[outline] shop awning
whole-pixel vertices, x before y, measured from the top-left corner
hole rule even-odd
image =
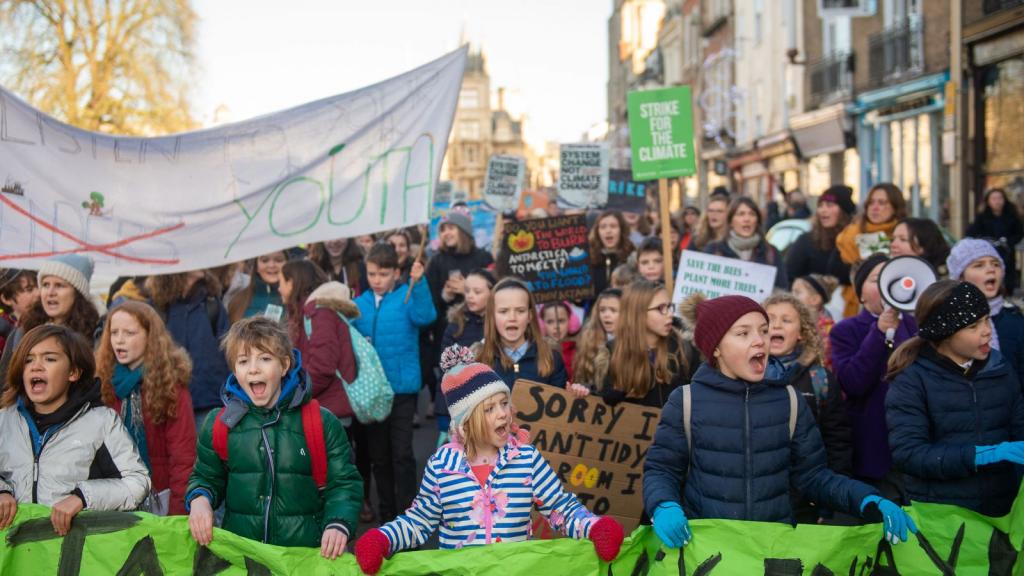
[[[791,119],[791,129],[799,150],[801,158],[810,158],[818,155],[839,152],[847,148],[846,133],[850,127],[844,104],[840,103],[831,106],[796,116]]]

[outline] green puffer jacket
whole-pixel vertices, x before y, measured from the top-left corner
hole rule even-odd
[[[212,446],[213,424],[218,412],[211,413],[202,426],[197,445],[197,459],[186,493],[187,504],[200,495],[206,495],[215,509],[223,502],[225,506],[223,528],[233,533],[261,542],[285,546],[319,547],[323,531],[330,525],[354,536],[363,492],[360,474],[350,460],[349,443],[342,424],[328,410],[321,408],[328,467],[327,484],[319,491],[311,473],[311,463],[303,430],[301,407],[311,397],[311,384],[301,365],[299,353],[295,351],[297,363],[283,378],[281,397],[274,409],[253,407],[233,374],[229,377],[221,393],[227,407],[223,419],[230,429],[228,437],[228,461],[222,461]]]

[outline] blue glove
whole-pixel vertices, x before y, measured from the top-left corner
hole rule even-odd
[[[1024,464],[1024,442],[1019,441],[1017,442],[1004,442],[997,445],[987,446],[976,446],[975,465],[977,467],[1002,462],[1010,462],[1016,464]]]
[[[862,513],[868,504],[875,504],[882,515],[886,541],[893,545],[908,541],[908,532],[916,535],[918,529],[910,516],[899,506],[893,502],[876,495],[870,495],[863,500],[860,508]]]
[[[686,517],[678,502],[665,501],[658,505],[653,514],[653,526],[656,534],[663,543],[670,548],[677,548],[687,545],[693,537]]]

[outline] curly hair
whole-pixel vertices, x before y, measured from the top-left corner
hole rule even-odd
[[[800,333],[800,339],[803,346],[803,350],[797,361],[801,366],[808,366],[822,361],[824,354],[820,334],[817,328],[815,320],[810,310],[791,293],[776,293],[765,300],[762,306],[766,311],[770,306],[787,304],[793,307],[799,319]]]
[[[163,321],[153,308],[146,303],[135,301],[128,301],[114,308],[105,321],[101,338],[96,351],[96,373],[101,382],[102,399],[106,405],[113,406],[116,398],[112,380],[115,367],[117,363],[111,342],[111,322],[117,314],[128,314],[137,321],[146,334],[146,345],[142,363],[145,368],[145,374],[141,388],[144,417],[153,424],[160,425],[177,416],[177,402],[178,390],[187,386],[191,376],[192,363],[186,351],[174,342]]]
[[[90,341],[99,323],[99,313],[93,303],[75,289],[73,303],[68,313],[61,324],[80,334]],[[39,326],[53,322],[53,319],[48,316],[43,307],[42,300],[40,297],[25,315],[22,326],[25,332]]]

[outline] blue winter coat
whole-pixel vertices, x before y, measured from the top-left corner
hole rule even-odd
[[[503,367],[499,361],[492,368],[511,389],[517,379],[523,379],[564,388],[567,380],[567,374],[561,354],[555,347],[550,347],[554,363],[552,372],[546,377],[540,375],[537,360],[537,347],[535,343],[531,343],[523,357],[519,361],[508,368]]]
[[[415,284],[409,302],[405,302],[407,288],[406,284],[397,284],[392,291],[384,295],[378,307],[373,290],[364,291],[355,301],[362,314],[353,323],[357,330],[371,342],[376,350],[393,391],[397,394],[414,394],[419,392],[422,384],[419,360],[419,330],[435,321],[436,313],[427,282],[421,280]]]
[[[650,516],[661,502],[680,502],[689,519],[714,518],[793,523],[790,493],[791,484],[806,498],[827,508],[859,516],[862,500],[875,492],[871,487],[828,470],[825,448],[813,417],[805,402],[800,399],[797,423],[792,441],[789,437],[789,395],[781,383],[750,383],[729,378],[707,364],[702,364],[692,379],[692,429],[693,453],[689,451],[683,425],[682,388],[673,391],[665,407],[644,464],[643,492],[645,509]]]
[[[189,385],[194,410],[199,411],[221,406],[220,388],[231,372],[224,355],[219,348],[219,341],[229,329],[228,315],[222,304],[218,300],[215,318],[211,318],[211,314],[207,307],[207,291],[204,284],[199,283],[188,298],[181,299],[169,305],[166,311],[166,325],[174,341],[188,352],[192,362],[192,376]]]
[[[1011,368],[1012,372],[1021,380],[1024,367],[1024,316],[1019,308],[1007,302],[1001,311],[991,318],[998,336],[1001,355]]]
[[[886,398],[886,413],[894,465],[904,473],[906,491],[912,500],[958,505],[989,516],[1001,516],[1008,513],[1018,490],[1018,484],[1013,464],[1001,463],[986,466],[979,470],[975,466],[975,447],[1024,439],[1024,403],[1017,377],[997,350],[992,351],[986,364],[976,373],[972,370],[965,375],[952,361],[941,356],[929,346],[913,364],[894,378]]]

